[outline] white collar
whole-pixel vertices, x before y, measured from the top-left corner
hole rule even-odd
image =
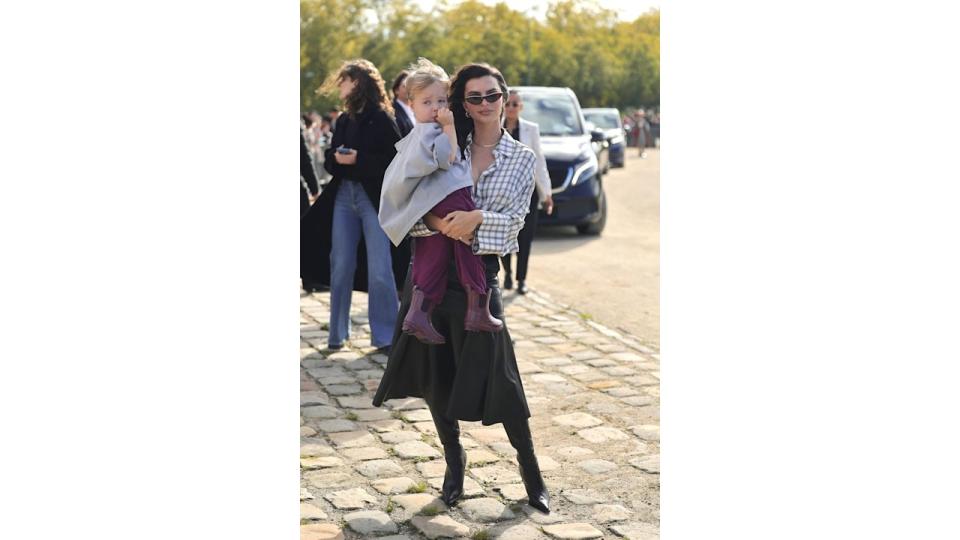
[[[405,113],[411,121],[411,122],[416,123],[415,117],[411,107],[401,100],[397,99],[396,101],[401,107]]]

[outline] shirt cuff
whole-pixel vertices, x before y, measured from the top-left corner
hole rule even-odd
[[[420,237],[431,236],[439,233],[431,230],[423,223],[422,219],[416,222],[408,234],[412,237]]]
[[[473,251],[476,254],[493,254],[502,255],[505,250],[507,241],[509,237],[513,221],[508,215],[482,210],[482,222],[478,228],[474,236]]]

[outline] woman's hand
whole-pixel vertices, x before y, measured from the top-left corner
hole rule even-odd
[[[473,233],[482,222],[482,212],[479,210],[471,211],[452,211],[443,219],[439,231],[446,236],[462,241],[468,237],[472,237]]]
[[[349,153],[344,154],[337,152],[334,153],[335,160],[342,165],[355,165],[357,158],[357,151],[354,149],[350,149]]]
[[[552,214],[554,206],[552,195],[548,194],[542,204],[547,214],[550,215]]]
[[[445,220],[431,213],[428,213],[423,216],[422,221],[430,230],[441,232],[448,224]],[[462,235],[456,238],[458,240],[469,246],[472,246],[474,235],[472,231],[470,233]]]

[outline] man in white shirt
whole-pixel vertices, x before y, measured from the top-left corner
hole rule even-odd
[[[393,105],[396,123],[401,132],[401,137],[405,137],[412,129],[415,122],[413,110],[408,104],[408,94],[404,83],[409,74],[405,69],[399,73],[393,83],[392,91],[394,95]]]

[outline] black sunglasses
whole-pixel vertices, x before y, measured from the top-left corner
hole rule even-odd
[[[497,101],[501,98],[503,94],[501,92],[497,92],[483,96],[471,96],[465,97],[464,101],[473,105],[480,105],[484,99],[489,103],[493,103]]]

